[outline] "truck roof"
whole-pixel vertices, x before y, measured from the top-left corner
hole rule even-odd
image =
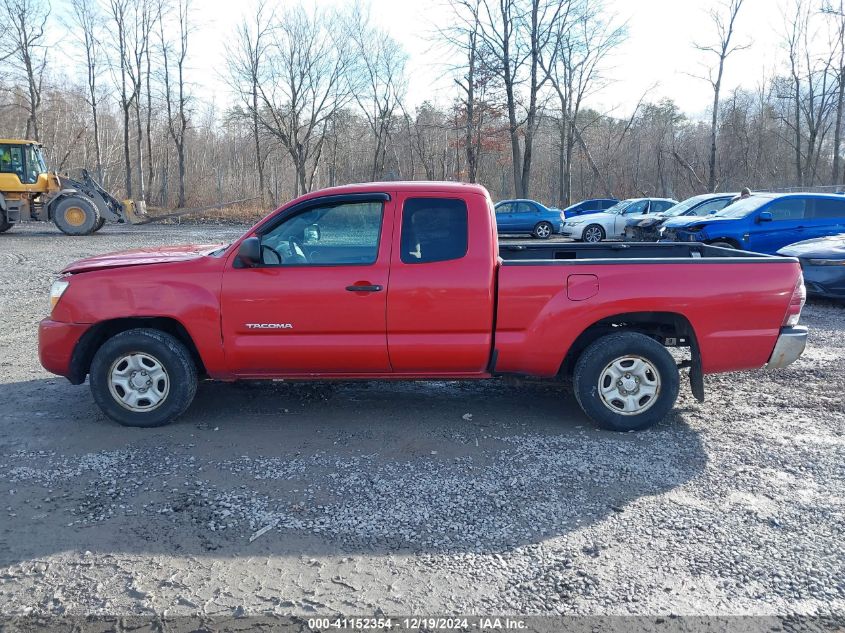
[[[40,145],[40,142],[31,140],[21,139],[6,139],[0,138],[0,143],[5,144],[31,144]]]
[[[413,192],[427,193],[434,192],[458,194],[473,193],[484,195],[489,195],[486,189],[482,185],[468,183],[444,181],[385,181],[381,182],[360,183],[331,187],[313,191],[306,194],[302,198],[311,198],[329,195],[338,195],[354,193],[387,192],[393,191],[402,192]]]

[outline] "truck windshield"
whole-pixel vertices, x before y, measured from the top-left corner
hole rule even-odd
[[[715,213],[712,217],[718,217],[741,218],[746,216],[772,200],[772,197],[755,196],[751,196],[740,200]]]

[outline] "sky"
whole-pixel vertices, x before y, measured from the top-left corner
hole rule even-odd
[[[707,82],[690,76],[705,73],[702,62],[712,60],[694,48],[694,43],[709,43],[715,41],[715,30],[706,11],[720,0],[605,0],[608,8],[619,20],[627,23],[628,37],[609,62],[607,74],[613,81],[589,99],[586,105],[616,116],[628,117],[645,92],[647,102],[671,97],[689,117],[704,117],[712,98],[712,89]],[[449,11],[441,0],[369,0],[372,20],[401,42],[408,54],[408,104],[412,110],[426,99],[446,106],[455,95],[454,83],[445,75],[448,59],[444,51],[429,41],[439,25],[448,24]],[[728,61],[723,85],[726,92],[739,85],[752,89],[783,62],[784,54],[779,42],[783,26],[781,7],[787,0],[746,0],[736,24],[736,43],[752,45],[746,50],[736,52]],[[228,87],[220,74],[225,71],[224,42],[232,33],[236,22],[253,8],[251,0],[234,3],[229,0],[195,0],[197,31],[191,44],[191,80],[198,92],[209,91],[205,98],[220,107],[229,103]],[[348,0],[316,0],[318,5],[338,5]]]

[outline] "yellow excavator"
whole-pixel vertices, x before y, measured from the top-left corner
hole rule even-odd
[[[26,140],[0,139],[0,233],[7,231],[15,224],[22,221],[51,221],[63,232],[69,235],[89,235],[99,230],[108,221],[133,224],[142,224],[148,222],[145,202],[130,200],[120,201],[106,191],[83,169],[81,180],[75,180],[48,170],[40,142]]]

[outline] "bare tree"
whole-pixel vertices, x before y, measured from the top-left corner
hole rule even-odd
[[[174,50],[176,83],[175,89],[171,80],[170,51],[171,45],[166,36],[164,24],[164,11],[159,14],[159,30],[162,52],[166,109],[168,130],[177,153],[178,188],[176,207],[180,208],[185,206],[185,170],[186,139],[188,124],[188,105],[190,97],[187,90],[185,75],[185,71],[190,30],[189,22],[190,0],[177,0],[176,10],[177,44]]]
[[[715,55],[717,60],[715,68],[709,67],[707,76],[702,78],[709,82],[713,90],[708,168],[708,187],[709,191],[715,191],[718,185],[716,167],[718,121],[720,97],[725,63],[728,57],[736,51],[747,49],[751,44],[732,44],[736,19],[744,0],[728,0],[728,3],[710,10],[709,14],[715,28],[717,42],[713,45],[696,44],[695,46],[699,51]]]
[[[374,142],[370,180],[380,179],[384,174],[388,140],[396,121],[396,111],[405,95],[407,84],[405,73],[406,55],[399,44],[383,30],[374,27],[370,24],[368,12],[359,4],[355,4],[349,26],[349,37],[354,44],[358,65],[352,69],[354,90],[350,91],[370,126]]]
[[[122,113],[123,129],[123,149],[125,188],[126,196],[132,198],[133,184],[130,151],[130,117],[132,105],[137,94],[130,90],[129,71],[131,61],[129,57],[130,9],[133,0],[109,0],[109,7],[110,17],[114,24],[114,42],[119,70],[120,108]]]
[[[263,203],[268,194],[273,195],[265,187],[265,167],[266,153],[262,152],[259,111],[259,84],[268,49],[271,42],[275,19],[272,9],[268,9],[265,1],[261,0],[252,16],[243,20],[237,27],[234,43],[227,44],[228,74],[229,82],[241,99],[251,125],[255,154],[255,161],[258,178],[258,191]]]
[[[835,21],[835,43],[834,52],[838,52],[838,62],[836,70],[836,91],[834,133],[833,146],[832,150],[833,154],[830,183],[837,184],[842,176],[841,161],[841,136],[843,121],[843,109],[845,109],[845,1],[827,0],[822,10]]]
[[[604,86],[605,81],[601,71],[606,58],[624,39],[626,32],[624,25],[615,24],[613,16],[609,16],[601,0],[567,0],[562,7],[553,31],[552,45],[540,61],[558,97],[561,114],[559,119],[558,202],[563,207],[570,205],[573,153],[576,143],[580,146],[598,180],[604,184],[604,195],[611,195],[610,186],[606,179],[602,177],[578,128],[578,119],[584,99]]]
[[[102,53],[100,39],[102,33],[103,19],[99,11],[99,6],[95,0],[71,0],[71,20],[74,32],[76,33],[84,53],[86,68],[86,75],[89,105],[91,109],[95,155],[95,166],[98,182],[103,182],[103,164],[102,159],[98,110],[99,97],[98,90],[98,83]]]
[[[27,110],[26,137],[35,140],[40,140],[39,122],[39,111],[42,104],[42,93],[44,74],[47,61],[45,29],[50,12],[50,5],[41,0],[1,0],[0,5],[0,23],[8,24],[4,36],[0,41],[0,59],[13,60],[14,76],[22,75],[26,84],[26,94],[25,105]]]
[[[285,12],[273,33],[273,40],[268,50],[268,61],[263,70],[259,88],[261,106],[258,110],[261,123],[282,145],[293,161],[295,176],[294,194],[304,193],[311,190],[326,136],[328,121],[351,100],[349,71],[353,63],[352,52],[346,41],[347,30],[344,17],[338,13],[318,11],[308,14],[300,5]]]

